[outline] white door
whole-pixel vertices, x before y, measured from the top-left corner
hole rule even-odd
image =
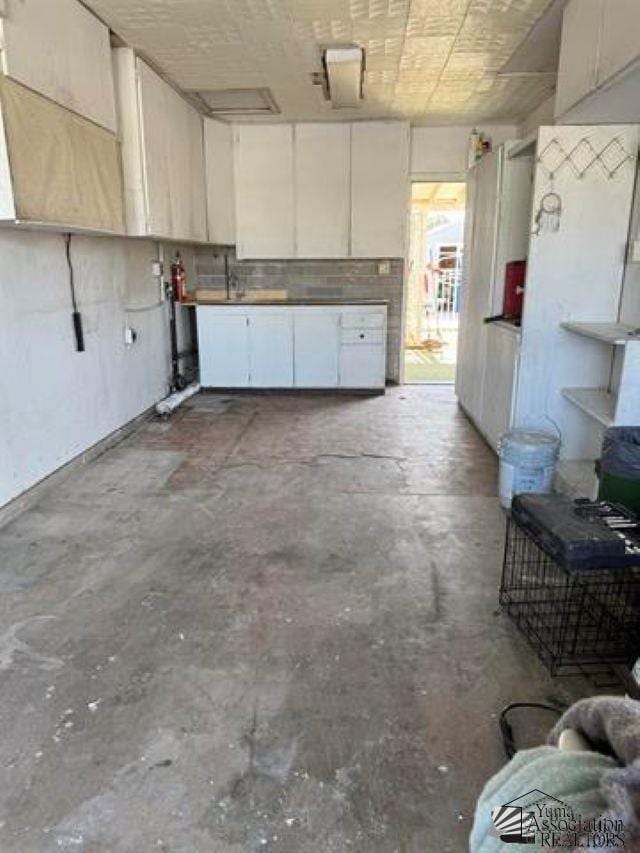
[[[340,387],[368,389],[377,388],[383,388],[385,384],[385,347],[380,345],[359,344],[341,345],[340,374]]]
[[[296,247],[298,258],[336,258],[347,257],[349,253],[350,169],[350,128],[348,124],[297,124],[295,130]]]
[[[293,387],[293,317],[291,312],[270,313],[266,308],[259,308],[249,316],[249,361],[250,383],[251,387],[276,388]]]
[[[328,388],[337,387],[339,370],[339,314],[325,313],[316,309],[308,313],[296,314],[294,320],[294,362],[296,387],[319,388]]]
[[[249,386],[249,356],[247,316],[236,312],[232,309],[224,309],[220,312],[206,306],[198,306],[197,311],[198,340],[200,368],[200,380],[203,387],[241,388]]]
[[[239,126],[234,132],[235,155],[234,159],[235,175],[237,245],[238,258],[269,259],[291,258],[295,256],[294,237],[293,134],[292,126],[288,124],[268,126],[248,125]]]
[[[409,125],[404,122],[361,122],[353,124],[351,132],[351,254],[355,257],[403,257],[405,253],[405,229],[409,200]]]

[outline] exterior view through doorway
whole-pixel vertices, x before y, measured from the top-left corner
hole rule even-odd
[[[455,375],[461,293],[465,204],[465,184],[461,182],[417,182],[412,184],[404,350],[404,378],[407,383],[453,383]]]

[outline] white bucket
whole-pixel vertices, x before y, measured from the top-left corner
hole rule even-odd
[[[513,496],[522,493],[550,493],[552,490],[560,443],[559,437],[544,432],[522,429],[506,433],[501,437],[498,447],[498,453],[500,458],[499,473],[499,497],[501,505],[506,509],[510,508]]]

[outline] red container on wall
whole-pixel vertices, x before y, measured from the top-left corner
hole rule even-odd
[[[526,274],[526,260],[510,261],[506,264],[504,293],[503,302],[503,315],[510,318],[520,318],[522,314],[523,303]]]

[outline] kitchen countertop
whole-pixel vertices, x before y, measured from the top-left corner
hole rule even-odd
[[[182,304],[205,306],[240,306],[244,307],[265,306],[304,306],[359,305],[367,306],[380,305],[388,305],[389,300],[383,299],[309,298],[285,298],[283,299],[267,299],[261,300],[251,299],[204,301],[195,301]]]

